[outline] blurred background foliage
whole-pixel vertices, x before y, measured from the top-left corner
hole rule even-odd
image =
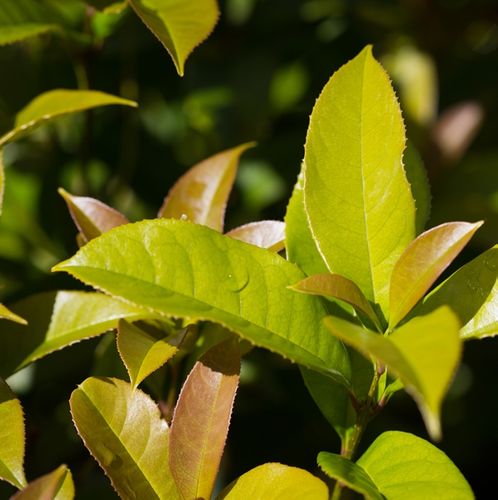
[[[184,78],[179,78],[168,55],[143,24],[125,8],[102,13],[78,0],[44,0],[42,8],[32,10],[30,0],[1,0],[0,28],[16,19],[45,23],[40,37],[0,47],[0,135],[11,128],[16,112],[41,92],[56,88],[93,88],[138,101],[138,110],[113,107],[62,118],[5,147],[6,183],[4,212],[0,220],[0,278],[3,302],[7,303],[40,290],[79,287],[70,277],[50,274],[50,266],[76,252],[75,230],[57,189],[60,185],[72,193],[96,197],[124,212],[130,220],[154,217],[169,187],[188,167],[218,151],[255,139],[259,146],[244,154],[228,210],[227,227],[265,218],[281,219],[300,166],[309,115],[318,93],[333,72],[370,42],[391,76],[403,107],[408,136],[424,158],[433,190],[431,225],[450,220],[487,220],[462,259],[468,259],[495,244],[498,231],[498,7],[495,0],[221,0],[222,16],[214,33],[188,60]],[[297,368],[268,353],[256,349],[246,357],[222,473],[224,483],[252,467],[267,461],[278,461],[316,471],[315,458],[319,450],[335,451],[339,443],[305,390]],[[9,381],[23,399],[28,427],[27,471],[29,480],[67,462],[75,476],[78,498],[114,498],[104,476],[80,444],[71,423],[67,401],[73,388],[91,372],[111,375],[119,369],[109,342],[90,341],[49,357]],[[479,498],[493,474],[498,439],[497,360],[497,340],[466,344],[464,361],[445,404],[443,448],[465,474]],[[409,430],[427,438],[415,405],[400,392],[380,418],[372,423],[365,438],[365,446],[383,429]],[[12,490],[1,485],[0,499]]]

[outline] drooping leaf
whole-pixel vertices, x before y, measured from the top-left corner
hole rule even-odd
[[[291,287],[294,290],[308,294],[325,296],[340,300],[349,304],[354,307],[357,312],[361,312],[367,316],[381,332],[381,327],[378,319],[372,307],[362,292],[355,283],[340,275],[327,273],[327,274],[314,275],[306,278]]]
[[[335,336],[367,356],[373,356],[389,368],[405,385],[407,391],[411,393],[418,405],[429,433],[433,439],[439,439],[441,434],[440,425],[440,413],[442,400],[457,366],[461,352],[461,342],[459,338],[459,326],[457,318],[448,307],[442,307],[427,315],[415,318],[402,326],[387,337],[375,333],[338,318],[328,317],[324,320],[327,327]]]
[[[7,307],[0,303],[0,318],[6,319],[20,324],[25,325],[27,324],[26,320],[18,315],[9,310]]]
[[[128,223],[128,219],[119,212],[98,200],[88,197],[74,196],[63,189],[59,188],[59,193],[64,199],[67,205],[72,218],[84,239],[88,241],[113,228]]]
[[[172,478],[168,470],[168,424],[161,418],[159,408],[150,397],[141,391],[118,379],[104,378],[88,378],[71,394],[70,403],[72,417],[81,438],[90,452],[109,477],[115,489],[122,498],[167,499],[175,500],[179,498]]]
[[[64,465],[62,465],[54,471],[31,482],[22,490],[13,496],[11,500],[73,500],[74,496],[74,484],[70,470]]]
[[[285,225],[283,222],[270,220],[265,220],[251,223],[240,226],[226,233],[229,236],[235,239],[249,243],[259,247],[267,249],[275,252],[279,252],[285,248]]]
[[[349,377],[348,357],[343,345],[335,340],[321,325],[320,321],[325,313],[323,305],[319,298],[296,293],[285,288],[303,278],[301,271],[279,255],[233,239],[203,226],[185,221],[170,219],[161,219],[152,221],[145,221],[116,228],[91,241],[70,259],[54,267],[54,271],[66,271],[86,283],[129,301],[169,316],[208,320],[222,324],[253,343],[272,350],[301,364],[324,372],[346,384]]]
[[[474,496],[470,487],[460,471],[444,453],[430,443],[409,433],[394,431],[384,433],[375,440],[369,448],[356,463],[367,472],[382,494],[389,500],[416,500],[432,498],[437,498],[443,500],[472,500]]]
[[[210,498],[225,445],[234,400],[239,381],[240,365],[240,355],[236,341],[231,340],[215,346],[203,355],[193,368],[183,386],[175,409],[170,431],[169,466],[180,494],[184,498]]]
[[[384,497],[379,490],[366,471],[362,467],[343,456],[327,452],[320,452],[317,459],[318,464],[323,471],[330,477],[342,483],[349,488],[361,494],[366,500],[384,500]]]
[[[182,0],[128,0],[131,6],[146,25],[159,40],[167,50],[172,58],[179,75],[183,77],[185,61],[193,50],[197,46],[207,38],[216,24],[219,14],[218,6],[216,0],[190,0],[186,2]]]
[[[341,275],[355,282],[369,300],[380,305],[383,311],[388,311],[389,279],[394,265],[405,248],[415,236],[415,205],[402,163],[402,156],[405,145],[404,127],[399,106],[386,73],[372,55],[370,45],[356,57],[337,71],[324,88],[313,109],[305,146],[304,195],[305,205],[313,235],[330,271]]]
[[[0,139],[0,146],[17,139],[29,131],[38,126],[66,114],[82,111],[97,107],[109,105],[123,105],[135,107],[138,105],[135,102],[98,91],[82,90],[70,90],[60,89],[46,92],[38,96],[17,114],[15,124],[15,128],[4,135]]]
[[[250,470],[234,481],[223,490],[217,500],[244,500],[248,499],[255,500],[328,500],[328,489],[325,483],[305,470],[277,463],[266,463]]]
[[[460,322],[463,326],[460,331],[461,339],[475,339],[498,335],[498,245],[496,245],[476,258],[459,269],[430,294],[426,298],[422,304],[415,309],[414,313],[425,314],[443,305],[448,305],[459,318]]]
[[[24,420],[21,404],[4,380],[0,378],[0,479],[7,481],[18,488],[23,488],[26,484],[26,480],[23,466],[25,445]]]
[[[124,318],[132,320],[149,318],[153,316],[150,312],[138,307],[98,293],[60,291],[62,292],[49,292],[33,295],[15,304],[12,308],[28,320],[28,327],[9,322],[4,324],[0,333],[0,376],[6,377],[34,361],[43,357],[50,353],[79,341],[99,335],[117,326],[119,319]]]
[[[129,375],[131,383],[134,388],[138,386],[145,378],[159,368],[171,358],[175,355],[178,349],[175,345],[171,344],[164,338],[157,338],[140,328],[124,320],[120,320],[118,324],[117,346],[120,355],[125,365]]]
[[[254,144],[248,143],[221,152],[204,160],[193,167],[176,182],[167,195],[159,212],[159,217],[189,220],[196,223],[204,225],[221,232],[223,231],[225,211],[228,198],[232,188],[241,154]]]
[[[390,308],[389,325],[391,329],[398,324],[422,297],[425,293],[469,241],[477,229],[481,226],[482,222],[473,224],[465,222],[452,222],[440,225],[423,233],[414,240],[405,250],[394,267],[391,278],[390,291]]]

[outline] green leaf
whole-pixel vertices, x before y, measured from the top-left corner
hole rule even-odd
[[[159,212],[159,217],[189,220],[196,223],[201,224],[222,232],[227,201],[232,188],[241,154],[254,144],[248,143],[226,150],[204,160],[193,167],[176,182],[167,195]]]
[[[367,356],[374,356],[403,381],[407,390],[415,399],[423,416],[427,429],[433,439],[439,439],[441,434],[440,425],[440,415],[442,400],[458,364],[461,352],[461,345],[458,320],[448,307],[442,307],[427,315],[413,319],[396,330],[388,337],[380,335],[337,318],[328,317],[324,320],[328,329],[338,338]]]
[[[132,386],[135,388],[149,375],[158,369],[176,354],[178,350],[177,346],[171,344],[164,338],[157,338],[135,325],[131,324],[125,320],[120,320],[118,324],[117,346],[120,355],[125,365],[129,375]]]
[[[13,496],[11,500],[73,500],[74,496],[74,484],[70,470],[64,465],[62,465],[49,474],[42,476],[31,482],[22,490]]]
[[[173,500],[179,498],[172,478],[168,470],[168,425],[161,417],[158,407],[148,395],[121,380],[108,378],[88,378],[72,394],[70,400],[71,413],[78,432],[85,445],[111,480],[114,488],[122,498],[167,499]]]
[[[34,361],[62,348],[85,339],[97,336],[117,326],[119,319],[125,318],[131,321],[157,316],[141,308],[98,293],[61,291],[37,294],[24,299],[13,306],[15,311],[21,313],[28,321],[29,327],[7,322],[3,327],[0,336],[1,345],[0,354],[0,376],[6,377]]]
[[[463,326],[460,331],[461,339],[478,339],[498,335],[498,246],[497,244],[458,270],[426,297],[423,303],[415,309],[414,314],[425,314],[443,305],[448,305],[459,318],[460,322]]]
[[[217,345],[205,353],[201,359],[197,362],[184,383],[175,409],[170,431],[170,443],[169,466],[180,494],[182,498],[210,498],[225,445],[233,405],[239,380],[240,366],[240,355],[237,341],[230,340]]]
[[[374,59],[369,45],[355,58],[337,71],[324,88],[312,112],[305,147],[305,175],[304,200],[312,233],[330,271],[341,275],[356,283],[369,300],[380,305],[383,311],[387,311],[390,275],[393,267],[405,248],[415,236],[415,206],[402,164],[402,156],[405,145],[404,127],[399,106],[387,75],[378,62]]]
[[[25,23],[11,26],[2,26],[0,29],[0,46],[6,45],[26,40],[27,39],[51,32],[56,32],[60,29],[57,25],[53,24]]]
[[[23,318],[9,310],[7,307],[0,303],[0,318],[7,319],[23,325],[27,325],[27,321]]]
[[[219,15],[218,6],[216,0],[191,0],[187,2],[182,0],[129,0],[131,6],[146,25],[159,40],[167,50],[172,58],[179,75],[183,77],[185,61],[193,50],[197,46],[207,38],[213,30]]]
[[[3,207],[3,203],[5,187],[5,169],[3,161],[3,150],[4,149],[0,148],[0,216],[2,213]]]
[[[7,481],[18,488],[23,488],[26,484],[26,480],[23,467],[25,444],[24,420],[22,407],[20,402],[1,377],[0,380],[0,479]]]
[[[125,224],[129,222],[126,217],[116,210],[98,200],[88,197],[81,197],[72,195],[60,187],[58,192],[64,199],[67,205],[72,218],[76,226],[86,242],[115,227]]]
[[[229,236],[235,239],[263,248],[276,252],[279,252],[285,248],[285,225],[283,222],[270,220],[265,220],[251,223],[240,226],[226,233]]]
[[[290,287],[291,289],[308,294],[324,296],[340,300],[349,304],[358,312],[364,313],[381,332],[382,330],[378,318],[370,304],[356,284],[340,275],[327,273],[329,274],[323,274],[311,276],[301,281]]]
[[[129,301],[166,315],[220,323],[255,344],[272,350],[301,364],[327,373],[346,385],[349,377],[348,356],[343,345],[331,337],[320,324],[326,310],[319,298],[293,292],[285,287],[303,278],[300,270],[277,254],[233,239],[203,226],[186,221],[158,219],[153,221],[145,221],[116,228],[85,245],[74,257],[54,267],[54,271],[66,271],[86,283]]]
[[[305,470],[277,463],[267,463],[252,469],[241,476],[224,489],[217,500],[222,500],[271,500],[296,499],[303,500],[328,500],[328,489],[325,483]]]
[[[369,500],[383,500],[384,496],[380,492],[377,487],[368,474],[363,468],[345,457],[336,454],[325,452],[319,452],[317,460],[318,464],[323,471],[330,477],[345,485],[349,488],[363,495],[363,497]]]
[[[407,247],[394,267],[391,278],[390,291],[390,312],[389,325],[391,329],[398,324],[415,305],[441,274],[465,246],[482,223],[453,222],[440,225],[421,234]]]
[[[389,431],[380,435],[356,463],[367,472],[382,494],[390,500],[423,500],[431,498],[437,498],[441,500],[472,500],[474,496],[469,485],[459,470],[443,452],[428,442],[407,432]]]
[[[58,117],[71,113],[78,112],[101,106],[112,105],[123,105],[135,107],[138,105],[135,102],[97,91],[83,90],[66,90],[60,89],[46,92],[38,96],[17,114],[15,124],[15,128],[4,135],[0,139],[0,146],[17,139],[29,131],[40,125],[48,122]]]

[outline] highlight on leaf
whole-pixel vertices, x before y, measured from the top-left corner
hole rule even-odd
[[[238,240],[263,248],[276,252],[279,252],[285,248],[285,223],[278,221],[266,220],[246,224],[233,229],[225,234],[226,235]]]

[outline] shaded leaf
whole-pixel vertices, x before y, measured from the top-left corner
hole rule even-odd
[[[197,362],[184,383],[175,409],[170,431],[170,445],[169,464],[179,492],[182,498],[210,498],[225,445],[234,400],[239,381],[240,365],[240,355],[236,341],[229,340],[212,348]]]
[[[56,32],[60,29],[56,24],[50,24],[24,23],[11,26],[2,26],[0,29],[0,45],[6,45],[26,40],[33,37],[52,32]]]
[[[5,187],[5,170],[3,160],[3,150],[4,149],[0,148],[0,216],[2,213],[3,207],[3,203]]]
[[[40,477],[30,483],[22,490],[13,496],[11,500],[72,500],[74,497],[74,484],[70,470],[64,465],[62,465],[51,473]]]
[[[387,75],[372,55],[370,45],[355,58],[337,71],[324,88],[313,109],[305,146],[304,195],[305,205],[313,235],[330,271],[341,275],[355,282],[369,300],[380,305],[383,311],[387,311],[390,277],[392,268],[405,248],[415,236],[415,206],[402,164],[402,156],[405,145],[404,127],[399,106]]]
[[[167,469],[168,459],[168,424],[161,418],[159,409],[152,399],[141,391],[118,379],[104,378],[87,378],[72,394],[70,400],[71,413],[78,432],[85,445],[108,476],[119,495],[124,498],[171,499],[179,498],[172,478]]]
[[[320,324],[325,311],[319,298],[293,292],[285,287],[303,278],[300,270],[277,254],[245,244],[203,226],[185,221],[170,219],[158,219],[118,227],[89,242],[70,259],[54,267],[54,271],[66,271],[86,283],[129,301],[169,316],[208,320],[222,324],[255,344],[277,352],[301,364],[324,372],[346,384],[349,377],[348,356],[343,345],[328,334]]]
[[[210,227],[221,232],[223,231],[225,211],[228,198],[232,188],[241,154],[254,144],[248,143],[219,153],[204,160],[187,171],[175,184],[170,190],[159,212],[158,217],[182,219],[187,220]]]
[[[369,448],[357,462],[369,475],[383,495],[390,500],[417,500],[429,498],[437,498],[443,500],[470,500],[474,498],[471,488],[459,470],[443,452],[428,442],[407,432],[390,431],[384,433],[375,440]]]
[[[482,222],[473,224],[465,222],[452,222],[440,225],[425,232],[416,238],[405,250],[396,264],[391,277],[390,292],[390,308],[389,327],[392,328],[403,319],[469,241],[477,229],[481,226]]]
[[[433,439],[439,439],[441,434],[440,425],[440,414],[442,400],[458,364],[461,352],[461,344],[458,333],[459,325],[456,317],[448,307],[442,307],[427,315],[415,318],[394,331],[388,338],[335,317],[327,317],[324,321],[333,335],[361,352],[366,356],[374,356],[400,378],[417,403],[424,419],[428,431]]]
[[[270,220],[265,220],[251,223],[240,226],[226,233],[229,236],[235,239],[249,243],[259,247],[267,249],[275,252],[279,252],[285,248],[285,225],[283,222]]]
[[[216,0],[189,0],[188,2],[175,0],[128,0],[131,6],[146,25],[159,40],[167,50],[172,58],[179,75],[183,77],[185,61],[195,47],[205,40],[213,30],[219,16],[219,12]]]
[[[26,320],[9,310],[7,307],[0,303],[0,318],[7,319],[23,325],[27,324]]]

